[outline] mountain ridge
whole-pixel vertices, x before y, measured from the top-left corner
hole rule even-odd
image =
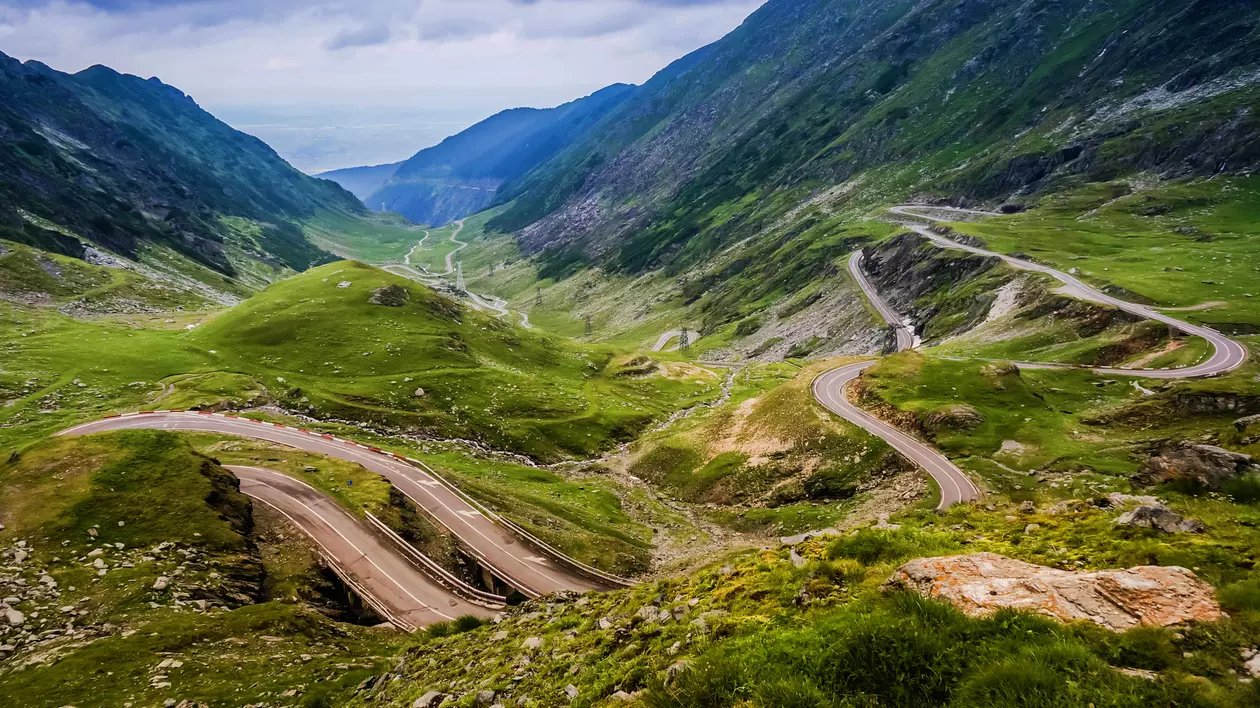
[[[549,109],[515,108],[502,111],[394,165],[387,165],[332,171],[320,176],[368,194],[361,197],[368,208],[398,212],[416,222],[439,226],[487,208],[496,202],[499,185],[523,174],[561,150],[582,135],[631,94],[635,87],[625,84],[613,84],[582,98]]]
[[[301,224],[327,208],[353,215],[366,213],[360,203],[334,183],[308,177],[286,163],[268,145],[217,120],[185,93],[154,78],[142,79],[98,64],[75,74],[62,73],[38,62],[22,62],[0,54],[0,88],[6,99],[0,110],[0,227],[3,237],[74,256],[83,256],[83,241],[135,260],[148,243],[166,246],[208,268],[232,277],[251,260],[299,271],[331,257],[306,240]]]

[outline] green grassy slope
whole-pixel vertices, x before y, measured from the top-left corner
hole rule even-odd
[[[617,691],[635,694],[640,705],[775,708],[923,707],[994,708],[1001,706],[1183,706],[1229,708],[1251,705],[1259,696],[1256,685],[1239,681],[1242,653],[1260,638],[1260,579],[1240,552],[1256,541],[1257,508],[1221,500],[1174,497],[1173,508],[1209,523],[1209,534],[1168,536],[1114,525],[1115,512],[1093,508],[1062,515],[1022,511],[1005,498],[991,500],[993,510],[961,505],[942,515],[922,510],[896,518],[900,531],[869,531],[798,545],[799,561],[785,547],[733,552],[694,572],[609,595],[528,604],[504,622],[408,650],[405,662],[374,690],[355,698],[357,706],[407,706],[430,689],[455,694],[455,706],[471,706],[477,690],[492,690],[505,706],[527,697],[525,705],[621,706]],[[1230,617],[1219,622],[1179,628],[1141,628],[1117,635],[1084,623],[1067,625],[1008,611],[987,619],[968,619],[947,606],[902,594],[888,594],[879,587],[899,564],[916,556],[995,551],[1032,562],[1072,569],[1112,568],[1152,562],[1198,568],[1200,576],[1216,586]],[[1154,680],[1121,673],[1121,669],[1151,671]],[[522,647],[530,636],[542,640],[539,650]],[[1034,534],[1022,531],[1030,521],[1041,526]]]
[[[604,371],[614,354],[610,349],[585,349],[469,311],[427,289],[368,266],[347,262],[322,267],[281,283],[192,332],[186,339],[203,349],[216,351],[223,369],[248,372],[289,405],[333,417],[445,437],[474,437],[491,445],[541,457],[592,453],[629,437],[652,420],[691,402],[715,395],[716,382],[687,376],[637,380],[614,377]],[[373,291],[393,285],[409,293],[406,306],[394,308],[369,303]]]

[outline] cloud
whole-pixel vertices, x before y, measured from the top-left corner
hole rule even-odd
[[[389,27],[383,24],[367,26],[353,30],[343,30],[327,41],[324,46],[328,49],[334,51],[347,48],[378,45],[386,43],[391,35]]]
[[[0,50],[23,59],[36,59],[70,72],[98,63],[146,77],[157,74],[207,105],[304,105],[323,104],[438,107],[489,112],[518,105],[555,105],[615,82],[641,83],[673,60],[733,29],[764,0],[0,0]]]

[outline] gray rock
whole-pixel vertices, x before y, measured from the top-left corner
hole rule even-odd
[[[436,708],[442,704],[447,699],[447,695],[436,691],[428,691],[412,704],[412,708]]]
[[[579,694],[579,690],[575,685],[569,684],[563,689],[566,696],[570,701],[574,700]]]
[[[493,703],[496,695],[495,691],[491,690],[479,690],[474,699],[474,704],[481,706],[488,706]]]
[[[611,695],[611,699],[614,701],[626,703],[633,701],[633,696],[625,691],[618,691]]]
[[[1150,486],[1177,479],[1186,479],[1195,481],[1212,490],[1218,490],[1222,483],[1246,473],[1255,468],[1253,458],[1248,455],[1233,452],[1214,446],[1180,442],[1166,447],[1159,455],[1149,458],[1131,479],[1135,485]]]
[[[23,613],[14,609],[6,609],[4,612],[4,617],[10,626],[17,627],[24,625],[26,619]]]
[[[1260,414],[1257,414],[1238,419],[1233,423],[1239,432],[1244,432],[1252,425],[1260,424]],[[0,527],[1,530],[4,527]]]
[[[790,552],[789,558],[792,564],[796,568],[803,568],[808,562],[793,548]]]
[[[526,650],[533,650],[541,648],[543,646],[544,640],[540,637],[530,637],[525,640],[522,645]]]
[[[1203,523],[1193,519],[1187,519],[1163,506],[1140,506],[1116,518],[1115,524],[1144,528],[1150,528],[1169,533],[1185,532],[1190,533],[1199,533],[1204,530]]]
[[[170,580],[167,576],[161,576],[156,579],[152,587],[152,589],[160,591],[165,589],[169,586]]]
[[[1244,669],[1247,671],[1248,675],[1254,678],[1260,678],[1260,654],[1256,654],[1250,659],[1244,663]]]

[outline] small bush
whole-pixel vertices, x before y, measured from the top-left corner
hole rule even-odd
[[[849,558],[854,559],[865,565],[870,565],[883,562],[896,561],[933,554],[945,549],[918,532],[909,531],[886,532],[866,529],[845,537],[837,539],[829,545],[827,555],[828,559]]]
[[[763,324],[760,316],[753,316],[741,321],[737,326],[735,332],[736,336],[745,337],[754,334],[762,328]]]
[[[1241,504],[1255,504],[1260,503],[1260,474],[1251,474],[1226,481],[1223,485],[1223,491],[1232,498],[1234,502]]]
[[[484,625],[486,621],[471,615],[465,615],[448,622],[441,622],[430,625],[426,628],[428,635],[434,638],[446,637],[464,633],[474,630]]]
[[[1248,611],[1255,612],[1260,612],[1260,578],[1251,578],[1242,581],[1233,583],[1220,589],[1218,595],[1220,603],[1229,610],[1236,612]]]

